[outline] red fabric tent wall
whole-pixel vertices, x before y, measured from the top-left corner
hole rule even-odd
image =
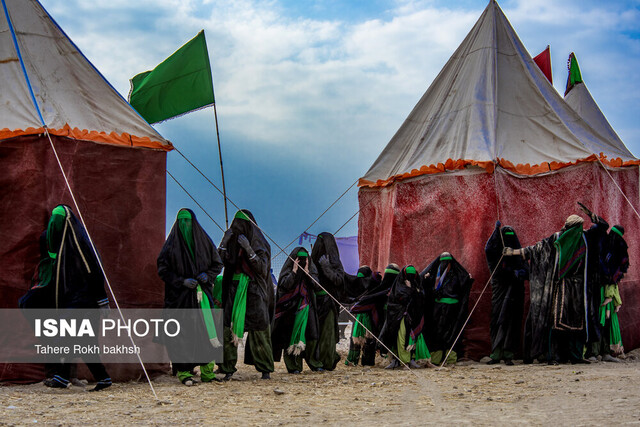
[[[146,149],[134,149],[57,137],[52,137],[91,235],[101,255],[106,272],[120,306],[124,308],[159,307],[163,305],[164,285],[157,276],[156,259],[165,238],[166,152]],[[0,142],[0,204],[3,208],[0,214],[0,234],[2,241],[0,248],[0,308],[17,308],[17,299],[27,291],[32,275],[39,260],[39,236],[45,228],[52,208],[63,202],[75,209],[51,147],[46,137],[26,136]],[[43,380],[42,366],[30,364],[0,364],[0,381],[25,382]],[[137,379],[143,375],[140,366],[133,364],[107,365],[111,375],[115,381]],[[166,371],[167,366],[158,364],[146,366],[152,375]]]
[[[634,264],[640,261],[639,230],[640,221],[604,169],[596,162],[565,168],[549,175],[521,178],[498,169],[492,174],[481,171],[466,170],[462,172],[433,174],[398,182],[388,187],[360,189],[359,245],[360,262],[380,271],[391,261],[403,265],[412,264],[421,269],[442,252],[449,251],[475,278],[468,309],[473,307],[490,276],[483,249],[498,216],[504,225],[514,225],[523,246],[532,244],[559,230],[569,214],[579,213],[577,201],[583,202],[612,225],[621,224],[626,228],[625,238],[629,245],[631,267],[621,286],[623,305],[620,314],[623,343],[628,350],[640,346],[640,282]],[[464,340],[468,358],[478,359],[490,353],[489,323],[490,319],[490,285],[465,330]],[[639,172],[637,167],[626,167],[609,172],[633,204],[638,207],[639,191]],[[591,223],[586,219],[585,226]]]

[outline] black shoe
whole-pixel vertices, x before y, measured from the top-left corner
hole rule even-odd
[[[194,386],[198,384],[198,382],[192,377],[188,377],[186,378],[185,378],[181,381],[183,385],[188,386]]]
[[[491,360],[487,362],[487,366],[488,365],[500,364],[500,359],[491,359]]]
[[[386,366],[385,369],[395,369],[399,367],[400,365],[397,359],[394,358],[389,365]]]
[[[111,386],[112,382],[111,378],[106,378],[98,382],[94,388],[88,391],[92,392],[96,392],[107,388]]]
[[[233,373],[226,373],[224,377],[223,376],[222,381],[230,381],[233,375]]]
[[[51,388],[63,388],[65,389],[71,387],[71,383],[67,380],[63,378],[58,375],[54,375],[52,378],[44,380],[44,385]]]
[[[264,380],[269,380],[271,379],[270,374],[269,372],[262,372],[262,376],[261,379]]]
[[[505,361],[505,365],[509,366],[513,366],[514,364],[514,362],[510,359],[506,359]]]

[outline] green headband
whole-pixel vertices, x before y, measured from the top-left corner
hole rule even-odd
[[[192,218],[192,217],[191,213],[187,210],[180,210],[177,215],[177,219],[179,220],[182,219],[187,219],[191,220]]]
[[[452,260],[452,257],[450,256],[443,256],[445,257],[441,257],[440,260],[441,261],[445,261],[449,260],[448,261]]]
[[[297,254],[298,257],[307,257],[308,255],[309,254],[305,251],[299,251]]]
[[[407,266],[405,270],[407,274],[417,274],[417,272],[414,266]]]
[[[399,271],[398,271],[394,269],[388,268],[384,270],[384,273],[387,274],[387,273],[392,274],[399,274]]]
[[[251,221],[247,214],[246,215],[243,211],[239,211],[235,214],[234,218],[241,219],[248,221]]]
[[[505,233],[503,234],[508,235],[514,235],[516,234],[512,231],[505,231]]]
[[[625,234],[616,227],[614,225],[611,229],[611,231],[615,232],[617,234],[621,237],[623,237],[623,234]]]
[[[64,207],[59,205],[52,210],[52,215],[60,215],[66,217],[66,211]]]

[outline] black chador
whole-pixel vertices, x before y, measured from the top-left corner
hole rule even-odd
[[[201,378],[204,383],[215,380],[213,361],[215,348],[221,345],[216,333],[211,310],[213,306],[212,288],[216,278],[222,269],[222,263],[215,245],[196,219],[195,213],[188,209],[181,209],[157,259],[158,273],[165,284],[164,306],[168,309],[201,309],[201,315],[185,315],[181,323],[185,323],[191,332],[189,338],[164,338],[168,353],[179,380],[186,385],[194,385],[192,370],[197,365],[201,365]]]
[[[504,359],[506,364],[513,364],[512,360],[520,345],[520,341],[524,302],[524,282],[528,276],[528,264],[520,257],[502,257],[503,247],[521,248],[521,244],[513,228],[509,226],[502,227],[498,220],[496,226],[485,247],[485,252],[491,277],[491,321],[490,325],[491,343],[491,359],[490,364],[497,363]]]
[[[345,272],[340,260],[338,248],[334,236],[330,233],[324,232],[319,234],[312,250],[311,257],[313,262],[318,268],[318,275],[321,288],[315,292],[319,323],[319,337],[317,342],[309,341],[308,346],[311,355],[318,354],[318,361],[324,370],[334,370],[340,358],[336,350],[336,345],[339,340],[338,317],[338,309],[337,304],[331,296],[337,298],[341,301],[345,299]]]
[[[244,332],[248,332],[245,348],[245,356],[244,363],[252,365],[261,373],[263,379],[269,379],[274,367],[270,328],[274,313],[275,301],[275,292],[270,274],[271,258],[270,246],[258,227],[254,217],[248,210],[243,209],[237,212],[230,227],[225,233],[219,248],[224,267],[222,295],[224,310],[224,363],[219,365],[220,371],[226,374],[225,379],[229,380],[236,370],[237,356],[237,347],[243,338]]]
[[[316,369],[322,366],[317,362],[317,357],[312,357],[307,351],[307,341],[317,342],[318,336],[318,321],[315,297],[315,293],[317,289],[318,271],[307,250],[301,247],[297,247],[292,251],[282,267],[278,281],[274,322],[272,333],[272,339],[274,360],[279,361],[284,350],[284,361],[289,373],[300,373],[302,369],[302,362],[304,358],[311,369]]]
[[[440,364],[442,359],[453,345],[465,322],[468,312],[468,299],[473,280],[469,273],[464,268],[450,253],[444,252],[434,260],[420,274],[422,279],[426,297],[425,312],[425,321],[428,326],[427,343],[432,355],[432,363]],[[455,363],[463,351],[461,335],[446,362]]]
[[[405,364],[411,363],[416,368],[415,361],[430,360],[430,355],[426,346],[424,335],[425,322],[424,311],[424,291],[417,270],[411,265],[405,267],[394,275],[395,265],[390,265],[385,274],[385,278],[389,275],[395,279],[391,288],[388,293],[386,318],[379,337],[386,348],[392,350],[399,360]],[[395,356],[387,368],[391,369],[399,366]]]
[[[374,337],[378,337],[384,318],[384,306],[386,302],[389,286],[382,288],[382,278],[379,272],[373,272],[369,266],[361,266],[353,282],[358,282],[353,288],[363,292],[355,298],[356,302],[351,306],[350,313],[357,318],[353,323],[353,327],[351,335],[349,352],[345,364],[350,365],[357,365],[362,352],[362,366],[373,366],[375,363],[376,341]]]
[[[58,205],[53,210],[46,230],[40,237],[41,258],[33,286],[19,302],[21,308],[92,309],[104,308],[108,310],[109,303],[104,286],[104,276],[98,260],[83,224],[77,219],[68,205]],[[44,383],[47,387],[64,388],[70,386],[70,371],[75,365],[68,360],[61,359],[61,363],[48,365],[47,370],[51,377],[46,379]],[[94,392],[111,386],[112,382],[105,368],[99,360],[86,364],[97,382]],[[97,338],[91,338],[82,344],[97,345]],[[93,323],[98,319],[91,317]],[[86,315],[92,316],[92,312]]]

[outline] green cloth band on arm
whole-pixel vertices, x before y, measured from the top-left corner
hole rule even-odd
[[[315,295],[318,296],[322,296],[327,295],[327,292],[325,291],[319,291],[315,292]]]
[[[458,299],[454,298],[442,297],[444,298],[435,299],[435,302],[439,303],[448,304],[456,304],[460,301]]]

